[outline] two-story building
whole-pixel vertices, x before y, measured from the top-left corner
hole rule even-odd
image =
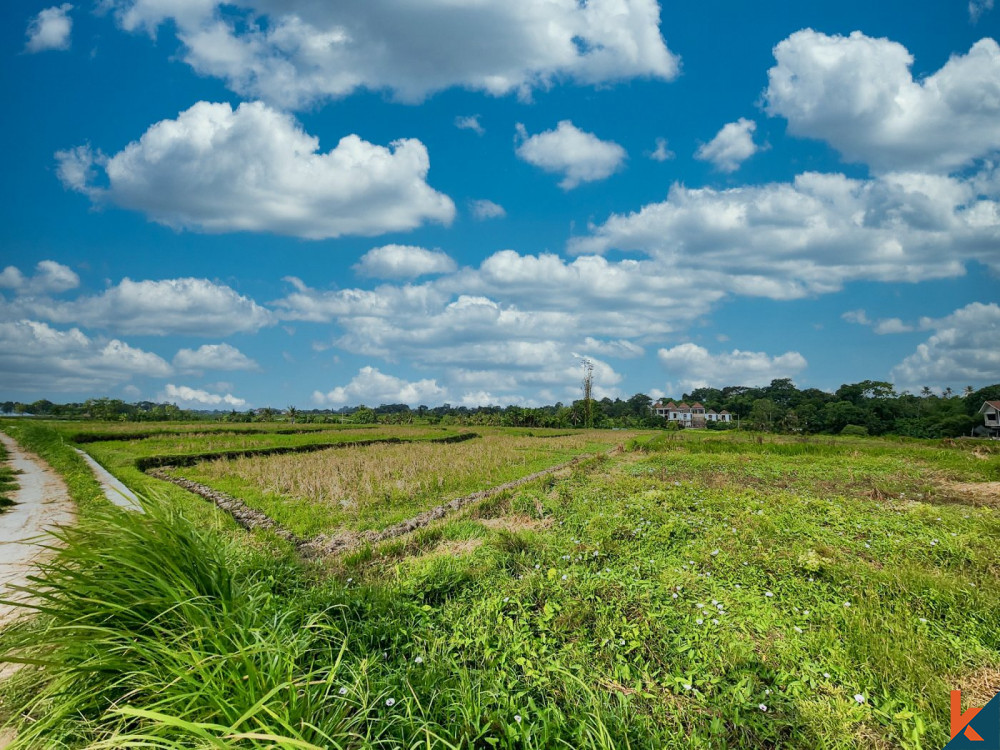
[[[650,406],[652,412],[665,418],[670,422],[676,422],[685,427],[696,428],[704,428],[708,422],[732,422],[732,417],[728,411],[716,412],[710,409],[706,409],[702,404],[696,402],[690,405],[684,402],[676,403],[672,401],[664,402],[660,400]]]
[[[1000,437],[1000,401],[985,401],[979,412],[984,418],[984,424],[989,433],[990,437]]]

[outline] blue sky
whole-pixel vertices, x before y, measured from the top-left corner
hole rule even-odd
[[[0,396],[19,400],[111,397],[173,401],[191,408],[272,406],[331,407],[364,403],[540,404],[579,398],[580,357],[595,360],[598,396],[679,395],[699,385],[764,384],[779,376],[826,390],[863,379],[888,379],[902,389],[980,386],[1000,381],[1000,14],[991,1],[658,4],[650,0],[373,1],[363,4],[265,0],[104,0],[96,3],[12,3],[0,10],[6,158],[2,177],[0,285]]]

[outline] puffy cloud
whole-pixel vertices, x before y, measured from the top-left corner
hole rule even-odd
[[[763,352],[751,352],[735,349],[730,353],[723,352],[714,354],[702,347],[689,342],[667,349],[660,349],[658,353],[659,360],[677,381],[677,385],[684,390],[710,386],[717,387],[738,384],[748,386],[766,385],[773,379],[794,376],[807,367],[807,361],[800,353],[792,351],[773,357]]]
[[[849,323],[872,327],[875,334],[882,335],[910,332],[914,330],[913,326],[906,324],[899,318],[894,318],[880,319],[877,321],[871,320],[863,309],[859,309],[845,312],[841,315],[842,319]]]
[[[916,281],[962,275],[966,261],[975,260],[1000,270],[1000,208],[997,185],[941,176],[897,173],[869,180],[855,180],[840,174],[803,173],[790,183],[775,183],[722,190],[689,188],[674,184],[664,202],[650,204],[629,215],[611,215],[604,224],[592,228],[591,235],[573,239],[569,249],[580,254],[632,249],[649,254],[659,268],[698,278],[698,290],[706,288],[733,294],[785,299],[835,291],[849,280]],[[992,198],[986,198],[980,187],[992,191]]]
[[[874,332],[879,335],[893,334],[910,332],[914,331],[914,327],[905,323],[899,318],[879,319],[874,328]]]
[[[392,244],[371,249],[361,257],[358,263],[352,267],[363,276],[385,279],[410,279],[425,275],[448,273],[456,270],[457,266],[454,260],[441,250],[429,250],[421,247]]]
[[[127,278],[100,294],[63,301],[40,297],[21,297],[0,307],[0,317],[9,319],[27,315],[52,321],[113,330],[128,334],[168,335],[179,334],[207,336],[226,335],[237,332],[254,332],[273,322],[272,313],[228,286],[216,284],[206,279],[184,278],[155,281],[134,281]]]
[[[157,355],[131,346],[117,339],[108,340],[92,339],[77,328],[61,331],[41,322],[29,320],[0,322],[0,377],[6,387],[16,391],[37,393],[92,391],[116,386],[135,376],[166,377],[172,372],[170,365]]]
[[[245,406],[247,401],[228,393],[222,395],[181,385],[167,384],[164,388],[156,397],[155,401],[173,403],[181,408],[202,409],[209,407],[234,408]]]
[[[966,306],[941,319],[922,318],[920,328],[934,331],[927,341],[918,345],[915,351],[892,369],[890,378],[897,388],[918,392],[923,386],[959,388],[969,384],[981,386],[1000,382],[1000,350],[996,347],[1000,338],[1000,307],[995,303],[984,304],[976,302]]]
[[[519,138],[523,141],[516,147],[516,153],[519,158],[550,173],[562,174],[563,178],[559,184],[563,190],[573,189],[581,183],[605,179],[620,169],[627,157],[625,150],[618,144],[610,141],[603,141],[593,134],[580,130],[567,119],[559,122],[555,130],[546,131],[529,137],[523,125],[519,123],[517,127]]]
[[[905,47],[893,41],[868,37],[856,31],[848,37],[827,35],[808,29],[794,33],[774,47],[776,65],[768,71],[769,85],[764,95],[769,113],[787,118],[790,134],[825,140],[850,160],[863,162],[882,172],[895,170],[952,171],[1000,150],[1000,45],[988,37],[974,44],[967,55],[955,55],[936,73],[916,82],[909,70],[914,60]]]
[[[13,266],[7,266],[0,274],[0,288],[12,289],[17,295],[33,295],[64,292],[79,286],[79,276],[67,266],[63,265],[51,260],[42,260],[36,266],[36,271],[33,276],[27,277],[17,268]]]
[[[174,357],[173,362],[174,366],[181,370],[188,371],[217,370],[256,370],[260,367],[255,361],[244,354],[238,349],[226,343],[210,345],[203,345],[196,350],[181,348]]]
[[[412,382],[390,375],[384,374],[374,367],[367,366],[360,369],[357,374],[347,385],[335,387],[325,394],[319,391],[314,392],[313,399],[318,405],[358,405],[363,403],[375,405],[386,403],[405,403],[414,406],[421,404],[442,403],[446,394],[446,390],[438,386],[436,380],[426,379]]]
[[[471,130],[480,136],[484,134],[485,130],[479,121],[480,115],[465,116],[457,116],[454,122],[455,126],[460,129]]]
[[[532,90],[566,79],[583,84],[602,84],[638,76],[671,79],[678,73],[678,60],[667,48],[659,32],[659,8],[656,0],[592,0],[584,5],[574,0],[483,0],[473,3],[443,3],[438,0],[369,0],[359,3],[317,3],[310,0],[245,0],[237,8],[217,0],[109,0],[126,30],[147,30],[151,35],[162,22],[172,19],[184,48],[182,58],[198,72],[223,79],[232,90],[247,98],[262,98],[283,107],[298,108],[326,98],[345,96],[358,89],[391,90],[398,99],[415,102],[436,91],[457,85],[502,96],[514,91],[526,99]]]
[[[27,38],[25,49],[29,54],[47,50],[65,50],[69,48],[72,28],[72,20],[69,16],[69,12],[73,9],[73,5],[66,3],[59,6],[55,6],[44,9],[30,20],[26,31]]]
[[[760,148],[753,142],[753,134],[756,129],[756,122],[741,117],[738,121],[726,124],[711,141],[702,145],[697,151],[694,157],[700,160],[711,162],[719,171],[731,173],[737,170],[744,161],[756,153]]]
[[[676,157],[675,153],[668,148],[668,143],[666,139],[658,136],[655,141],[655,149],[647,155],[653,160],[660,162],[671,160]]]
[[[234,111],[228,103],[199,102],[172,119],[153,124],[140,138],[109,159],[84,147],[57,152],[58,172],[65,186],[88,195],[92,200],[143,212],[154,221],[175,228],[207,232],[258,231],[316,239],[411,230],[428,221],[450,223],[456,210],[451,199],[426,184],[430,158],[424,145],[417,139],[400,139],[385,147],[372,144],[355,135],[344,136],[333,150],[319,153],[319,139],[306,133],[293,117],[259,102],[243,103]],[[95,167],[100,167],[109,182],[105,188],[95,185]]]
[[[506,211],[502,206],[492,201],[485,199],[475,200],[470,202],[470,209],[474,218],[478,220],[484,220],[494,218],[502,218],[506,216]]]
[[[842,319],[849,323],[868,326],[873,322],[868,317],[866,311],[863,309],[858,309],[845,312],[841,316]]]

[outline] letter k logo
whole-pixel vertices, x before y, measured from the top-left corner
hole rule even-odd
[[[972,727],[968,726],[969,722],[983,709],[979,707],[970,707],[963,715],[961,712],[961,690],[953,690],[950,694],[951,698],[950,703],[950,716],[951,738],[953,739],[964,729],[965,736],[971,741],[985,741]]]

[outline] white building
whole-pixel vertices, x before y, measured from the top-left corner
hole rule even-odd
[[[665,403],[660,400],[651,405],[651,410],[659,416],[663,416],[670,422],[677,422],[686,427],[697,428],[704,428],[708,422],[732,422],[732,416],[728,411],[716,412],[710,409],[706,410],[704,406],[697,402],[689,405],[684,402],[677,404],[671,401]]]
[[[984,416],[984,424],[992,437],[1000,437],[1000,401],[986,401],[978,412]]]

